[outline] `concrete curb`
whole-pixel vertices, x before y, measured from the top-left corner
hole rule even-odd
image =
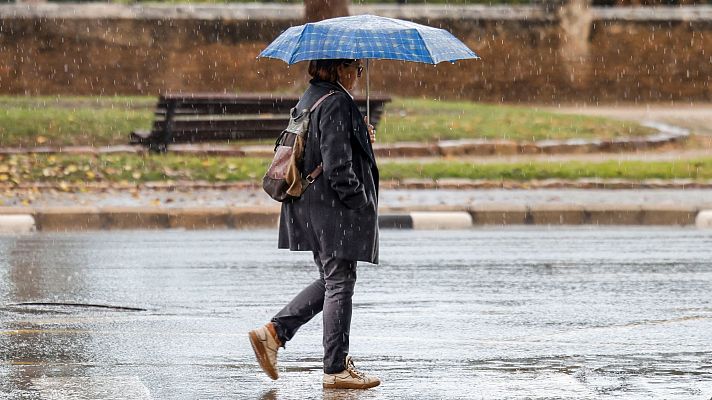
[[[16,234],[33,232],[35,229],[35,221],[32,215],[24,214],[8,214],[6,215],[0,215],[0,234],[5,233],[9,233]]]
[[[466,208],[459,207],[427,207],[405,210],[394,208],[382,209],[379,218],[379,226],[384,229],[467,229],[476,226],[540,225],[644,225],[712,227],[712,210],[701,211],[690,207],[671,207],[653,206],[639,207],[588,205],[542,205],[528,206],[503,204],[497,206],[485,205]],[[0,232],[29,232],[35,230],[46,232],[139,229],[248,229],[277,228],[279,219],[279,207],[221,207],[171,208],[149,207],[56,207],[50,208],[0,207]]]
[[[87,19],[179,19],[228,20],[246,20],[265,19],[274,21],[300,19],[304,18],[304,7],[296,4],[243,3],[223,4],[141,4],[61,3],[19,3],[0,5],[0,16],[4,18]],[[402,19],[453,18],[488,20],[497,20],[553,21],[555,17],[543,7],[536,5],[517,5],[513,6],[473,4],[351,4],[350,8],[353,15],[370,14]],[[595,20],[613,21],[617,20],[634,21],[706,21],[712,18],[712,6],[697,5],[662,6],[644,8],[632,6],[606,7],[591,7],[591,14]]]
[[[711,229],[712,227],[712,210],[703,210],[698,213],[695,220],[695,223],[698,228],[704,228]]]
[[[430,211],[416,211],[409,213],[413,222],[413,229],[424,230],[460,229],[465,229],[473,227],[473,219],[469,212],[463,211],[458,212]]]
[[[569,180],[551,179],[522,181],[500,180],[479,180],[452,178],[424,179],[385,180],[378,185],[382,189],[408,190],[427,189],[466,190],[477,189],[640,189],[712,189],[712,180],[705,181],[685,179],[663,180],[658,179],[638,180],[614,179],[589,179]],[[187,191],[204,189],[215,190],[261,190],[261,183],[256,181],[218,182],[198,181],[158,181],[141,183],[81,182],[60,183],[44,182],[0,183],[0,191],[9,190],[54,190],[68,192],[123,190]]]
[[[35,209],[33,214],[37,222],[37,229],[41,231],[119,230],[124,229],[237,229],[270,228],[277,227],[279,214],[279,209],[262,207],[217,207],[177,208],[173,209],[153,207],[106,207],[102,208],[84,207],[59,207]],[[0,208],[0,216],[6,211]]]
[[[636,180],[618,179],[599,179],[595,178],[572,180],[551,179],[523,181],[501,180],[482,180],[447,178],[434,180],[430,179],[411,179],[383,181],[379,184],[381,189],[438,189],[459,190],[482,189],[609,189],[613,190],[622,189],[708,189],[712,188],[712,180],[703,181],[686,179],[663,180],[657,179]]]
[[[611,139],[582,139],[523,141],[470,139],[439,141],[436,147],[436,155],[451,157],[467,155],[480,156],[530,154],[572,154],[599,153],[603,152],[614,153],[658,148],[666,145],[682,143],[688,139],[690,134],[688,130],[661,123],[643,123],[642,125],[658,130],[656,134],[640,137],[622,137]],[[406,151],[397,152],[398,148],[394,146],[382,148],[380,152],[378,147],[373,148],[377,155],[405,157],[422,156],[419,154],[411,154]]]
[[[522,141],[479,139],[442,140],[436,143],[404,142],[389,144],[374,144],[374,151],[377,157],[396,157],[401,158],[442,156],[440,157],[534,154],[575,154],[607,152],[612,153],[653,149],[666,145],[683,143],[690,135],[688,130],[665,124],[648,122],[641,124],[657,130],[658,133],[642,137],[621,137],[607,140],[585,139]],[[174,154],[213,156],[272,158],[274,149],[272,145],[253,145],[247,146],[215,144],[175,144],[170,146],[170,152]],[[119,145],[94,147],[88,146],[43,146],[23,148],[0,148],[0,155],[27,154],[86,154],[95,155],[123,153],[136,154],[144,154],[148,151],[142,146]]]

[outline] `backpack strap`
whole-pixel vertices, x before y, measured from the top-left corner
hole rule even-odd
[[[321,163],[305,178],[310,184],[314,182],[317,177],[323,172],[323,164]]]
[[[313,183],[323,171],[323,163],[320,163],[314,170],[307,175],[306,179],[309,184]],[[328,93],[319,98],[311,108],[310,113],[315,111],[318,106],[328,97],[337,92],[331,89]]]
[[[292,147],[297,136],[294,133],[283,130],[278,137],[275,142],[274,151],[281,145]],[[310,114],[329,96],[336,92],[332,90],[318,99],[317,100],[308,111]],[[291,118],[296,109],[296,107],[290,111],[290,118]],[[307,108],[302,111],[307,113]]]
[[[329,92],[318,99],[311,108],[310,111],[310,113],[314,111],[326,98],[335,93],[335,91],[334,90],[330,90]]]

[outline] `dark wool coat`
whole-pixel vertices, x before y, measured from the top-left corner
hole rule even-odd
[[[298,109],[310,108],[319,98],[330,91],[335,91],[311,115],[308,136],[305,147],[303,175],[307,174],[323,161],[323,172],[299,199],[284,202],[281,209],[278,247],[297,251],[315,251],[344,259],[378,263],[378,170],[363,116],[353,100],[338,84],[313,79],[297,105]]]

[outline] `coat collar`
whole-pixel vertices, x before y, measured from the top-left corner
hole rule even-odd
[[[348,94],[349,98],[353,98],[340,84],[322,80],[315,78],[311,79],[309,83],[314,87],[320,89],[319,91],[325,93],[331,90]]]
[[[352,109],[352,124],[354,128],[354,135],[368,157],[375,167],[376,162],[372,146],[368,138],[368,134],[362,114],[350,93],[347,92],[340,84],[317,79],[310,80],[310,84],[317,89],[316,99],[330,90],[345,93],[351,101]]]
[[[348,94],[351,99],[354,99],[354,97],[341,83],[337,81],[338,86],[345,92]]]

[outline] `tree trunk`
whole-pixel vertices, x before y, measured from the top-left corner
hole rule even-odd
[[[305,16],[306,22],[315,22],[330,18],[348,16],[349,12],[348,8],[349,4],[349,0],[304,0],[305,8]]]
[[[591,0],[567,0],[560,3],[559,7],[556,11],[559,21],[562,40],[559,49],[559,55],[570,84],[576,89],[588,87],[591,76],[590,41],[590,36],[593,19],[591,11]]]

